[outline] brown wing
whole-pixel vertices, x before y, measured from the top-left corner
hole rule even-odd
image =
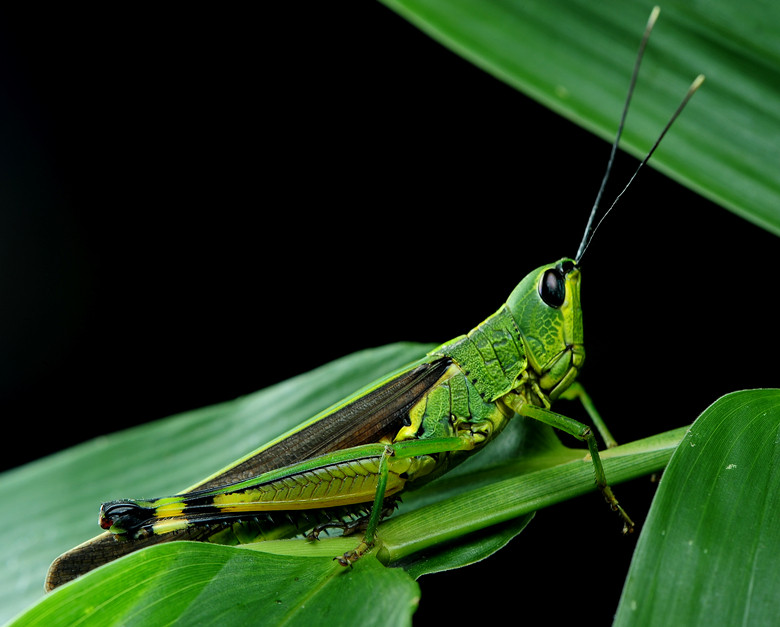
[[[378,442],[384,437],[391,437],[402,427],[410,409],[441,377],[449,365],[449,360],[441,359],[421,364],[399,374],[366,394],[359,397],[316,422],[198,486],[198,490],[219,487],[254,477],[268,471],[344,448]]]
[[[386,436],[391,437],[402,427],[410,409],[441,377],[449,365],[448,360],[437,360],[410,368],[341,407],[325,417],[199,486],[204,489],[225,485],[253,477],[272,469],[348,447],[377,442]],[[188,528],[177,532],[134,539],[119,539],[113,534],[105,533],[74,548],[57,558],[50,567],[44,587],[49,591],[93,569],[147,546],[175,540],[204,540],[224,526],[219,523]]]

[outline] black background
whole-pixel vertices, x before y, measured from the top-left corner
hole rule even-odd
[[[0,26],[0,114],[2,173],[0,222],[0,413],[6,433],[1,467],[10,468],[101,434],[251,392],[356,350],[400,340],[440,342],[463,332],[497,309],[519,278],[538,265],[575,253],[610,147],[445,50],[377,2],[344,5],[278,8],[253,15],[202,10],[137,12],[49,9],[41,15],[4,10]],[[773,291],[776,239],[647,169],[599,233],[582,270],[588,364],[582,378],[619,440],[626,441],[689,423],[716,397],[735,389],[776,385]],[[417,621],[446,606],[460,619],[471,609],[491,618],[493,603],[521,614],[537,606],[551,619],[589,615],[603,625],[611,617],[629,560],[635,539],[623,539],[601,500],[593,495],[540,513],[530,529],[497,556],[469,569],[422,579],[423,598]],[[618,488],[618,495],[639,523],[648,508],[654,486],[644,479]],[[623,155],[614,178],[624,182],[636,161]]]

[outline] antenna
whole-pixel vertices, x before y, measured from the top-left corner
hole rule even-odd
[[[594,227],[593,223],[599,207],[600,201],[610,175],[616,153],[622,133],[647,42],[660,12],[660,7],[656,6],[652,11],[642,38],[632,74],[628,91],[616,137],[612,145],[611,151],[606,170],[589,217],[584,234],[575,258],[575,263],[579,263],[599,227],[631,184],[641,168],[646,164],[671,126],[680,114],[692,96],[704,81],[704,76],[700,75],[693,81],[681,103],[668,122],[646,156],[639,165],[624,188],[617,196],[609,208]]]

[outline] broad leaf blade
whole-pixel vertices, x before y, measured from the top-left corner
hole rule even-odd
[[[181,490],[346,396],[365,384],[421,356],[431,347],[415,344],[395,344],[378,349],[363,351],[336,361],[316,370],[237,400],[197,410],[100,438],[6,473],[0,479],[0,499],[3,524],[0,529],[4,566],[0,571],[0,622],[5,621],[42,596],[44,579],[50,562],[61,553],[98,534],[97,513],[100,502],[121,497],[160,495]]]
[[[780,98],[780,4],[751,0],[737,5],[727,0],[715,0],[707,3],[665,2],[645,58],[624,137],[623,146],[636,157],[644,156],[695,76],[701,72],[708,77],[650,163],[674,179],[762,227],[780,235],[780,150],[775,140],[780,134],[780,119],[775,106]],[[614,137],[639,40],[654,2],[555,2],[537,0],[381,0],[444,45],[561,114],[610,141]]]
[[[780,537],[780,390],[758,390],[734,393],[722,398],[705,411],[692,427],[671,460],[662,480],[634,556],[616,619],[616,625],[736,625],[775,625],[780,609],[778,596]]]
[[[159,624],[238,625],[254,624],[304,626],[315,624],[364,625],[409,625],[419,597],[418,585],[402,569],[387,569],[372,558],[363,559],[352,569],[345,569],[331,559],[282,556],[201,543],[172,543],[133,554],[121,563],[108,564],[96,584],[91,578],[84,578],[54,592],[14,624],[21,626],[73,625],[78,623],[125,626]]]

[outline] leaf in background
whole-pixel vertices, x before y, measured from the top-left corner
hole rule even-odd
[[[706,74],[706,81],[650,162],[652,166],[710,199],[776,234],[780,233],[780,116],[776,111],[780,96],[780,4],[751,0],[737,4],[727,0],[703,2],[665,1],[644,60],[622,145],[638,158],[645,155],[696,74]],[[654,3],[649,1],[554,2],[535,0],[381,0],[439,42],[567,118],[611,141],[614,136],[642,30]]]
[[[636,549],[616,618],[616,625],[776,625],[780,610],[780,523],[780,390],[754,390],[734,393],[724,397],[708,408],[694,424],[669,463]]]

